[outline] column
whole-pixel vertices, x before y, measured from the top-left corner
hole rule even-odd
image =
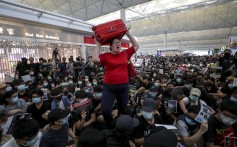
[[[120,11],[120,17],[124,22],[125,24],[126,22],[126,18],[125,9],[123,7]]]
[[[85,63],[87,59],[86,54],[86,47],[84,43],[81,47],[81,56],[84,60],[85,58]]]

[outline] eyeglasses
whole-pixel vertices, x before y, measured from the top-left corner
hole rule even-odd
[[[112,43],[114,44],[121,44],[121,42],[119,41],[115,42]]]

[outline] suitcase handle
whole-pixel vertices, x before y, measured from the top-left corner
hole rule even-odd
[[[113,26],[109,28],[111,29],[103,33],[107,34],[112,32],[117,31],[117,28],[116,30]]]

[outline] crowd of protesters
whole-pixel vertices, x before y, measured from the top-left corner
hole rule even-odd
[[[119,104],[121,100],[116,97],[120,94],[114,96],[111,109],[111,120],[104,117],[102,101],[105,88],[109,89],[108,83],[104,83],[108,68],[112,68],[113,64],[109,66],[105,55],[101,57],[99,62],[94,62],[94,57],[89,56],[86,60],[78,56],[74,62],[72,55],[69,59],[62,58],[62,61],[57,59],[53,62],[40,57],[39,63],[34,62],[33,58],[23,58],[16,67],[15,80],[10,83],[0,83],[0,127],[1,133],[5,129],[6,123],[10,117],[26,113],[31,113],[31,118],[21,118],[15,122],[11,132],[12,138],[2,145],[2,147],[19,147],[23,146],[30,147],[114,147],[174,147],[178,146],[193,147],[208,147],[227,146],[232,147],[236,146],[235,141],[237,134],[237,82],[236,84],[237,55],[232,55],[231,50],[227,49],[222,54],[207,56],[171,56],[167,57],[147,56],[137,56],[134,61],[139,58],[145,62],[139,67],[137,67],[138,74],[134,77],[130,77],[128,86],[129,88],[129,98],[126,105],[121,112]],[[208,106],[212,109],[212,113],[206,122],[200,122],[195,119],[199,113],[202,105]],[[21,77],[29,74],[32,80],[24,82]],[[118,73],[109,77],[115,81],[120,77]],[[171,125],[177,128],[169,130],[165,127],[158,125]],[[213,66],[221,66],[221,72],[217,72]],[[2,133],[1,137],[2,143],[6,134]],[[119,44],[119,40],[115,40],[115,44]],[[130,55],[135,52],[131,50]]]

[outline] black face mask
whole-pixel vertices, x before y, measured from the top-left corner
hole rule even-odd
[[[224,57],[228,58],[229,56],[230,58],[230,53],[224,53]]]
[[[57,101],[61,101],[62,97],[63,96],[59,96],[54,99]]]
[[[206,83],[207,86],[212,86],[212,83]]]
[[[69,92],[68,91],[64,91],[64,94],[67,95],[68,95]]]

